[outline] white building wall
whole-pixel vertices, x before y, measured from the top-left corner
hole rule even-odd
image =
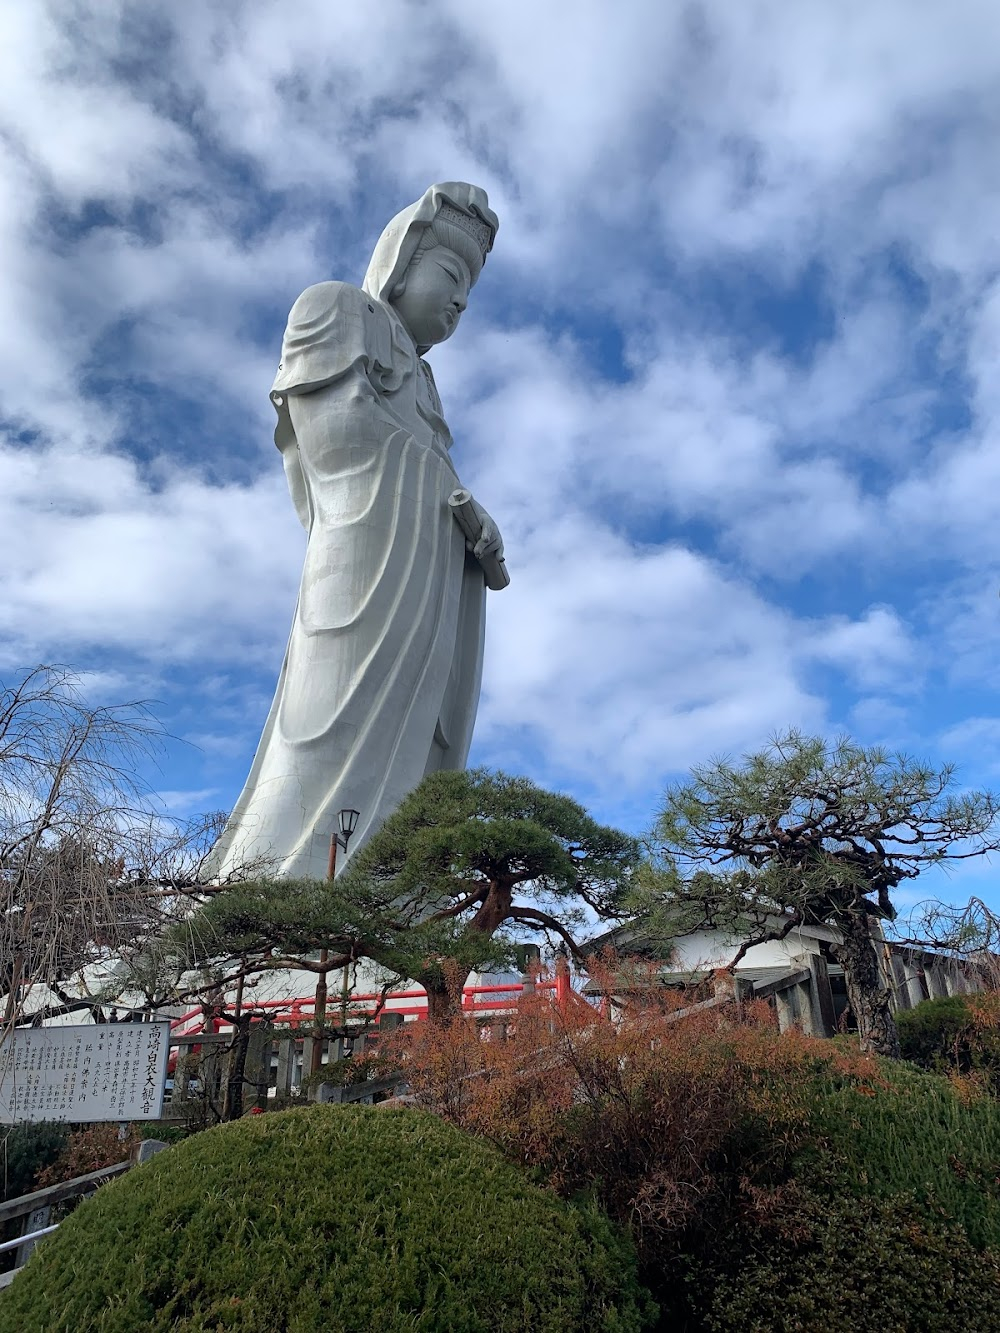
[[[672,971],[709,971],[730,966],[743,941],[739,938],[708,930],[678,938],[669,965]],[[784,940],[768,941],[751,947],[737,966],[737,973],[747,970],[781,967],[791,969],[795,961],[807,954],[819,954],[821,941],[816,936],[793,931]],[[833,932],[823,932],[831,937]]]

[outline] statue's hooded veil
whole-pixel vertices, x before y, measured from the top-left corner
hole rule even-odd
[[[459,181],[432,185],[419,200],[396,215],[385,228],[376,246],[363,283],[363,293],[383,306],[382,316],[367,321],[363,313],[364,299],[357,289],[343,283],[320,283],[304,291],[291,310],[282,345],[282,357],[270,394],[279,418],[274,441],[285,454],[295,441],[287,406],[288,395],[308,393],[330,383],[358,361],[364,361],[369,374],[380,391],[395,391],[413,366],[413,344],[390,304],[391,294],[409,265],[427,227],[431,226],[443,206],[449,204],[466,214],[478,216],[489,229],[489,248],[499,224],[482,189]],[[472,282],[477,281],[482,263],[471,271]],[[294,467],[293,457],[288,453],[287,464]],[[418,355],[429,349],[418,346]]]
[[[376,245],[363,285],[364,294],[381,302],[388,317],[369,321],[347,317],[354,311],[351,294],[364,305],[358,290],[342,283],[321,283],[306,290],[292,307],[282,345],[282,359],[270,394],[279,418],[274,441],[286,457],[286,466],[295,472],[295,438],[288,410],[288,396],[310,392],[331,382],[361,359],[380,390],[394,392],[412,368],[413,344],[390,304],[391,292],[404,275],[424,233],[446,204],[481,219],[489,229],[489,249],[499,225],[482,188],[461,182],[433,184],[420,199],[396,215],[385,228]],[[470,272],[473,284],[481,271],[482,263]],[[429,349],[418,346],[417,353],[422,356]]]
[[[431,225],[443,205],[450,204],[464,213],[478,216],[490,229],[489,251],[499,225],[498,218],[489,207],[486,192],[480,188],[463,182],[446,182],[432,185],[420,199],[397,214],[384,229],[377,243],[363,282],[363,290],[370,296],[388,303],[393,289],[403,276],[426,228]],[[478,271],[471,274],[473,284],[479,276]]]

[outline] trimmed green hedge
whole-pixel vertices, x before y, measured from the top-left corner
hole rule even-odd
[[[706,1294],[708,1308],[699,1326],[708,1333],[817,1333],[821,1330],[850,1329],[852,1333],[946,1333],[1000,1329],[1000,1265],[994,1255],[977,1251],[961,1228],[928,1221],[911,1200],[822,1199],[805,1195],[784,1211],[779,1209],[748,1243],[744,1261],[737,1274],[722,1276]]]
[[[803,1333],[840,1327],[863,1333],[1000,1329],[1000,1103],[988,1096],[965,1101],[945,1078],[886,1060],[880,1067],[886,1086],[864,1088],[821,1078],[811,1092],[807,1126],[785,1172],[758,1180],[742,1216],[734,1217],[728,1248],[694,1250],[691,1286],[682,1309],[690,1327],[715,1333]],[[739,1172],[751,1164],[741,1157],[733,1164]]]
[[[930,1071],[970,1078],[973,1085],[1000,1098],[1000,997],[994,991],[969,995],[959,995],[925,1001],[897,1017],[902,1057]]]
[[[810,1115],[809,1132],[814,1144],[799,1156],[794,1174],[802,1182],[833,1198],[842,1194],[886,1200],[912,1194],[925,1219],[943,1218],[964,1228],[974,1246],[1000,1248],[1000,1103],[988,1096],[966,1101],[959,1097],[947,1079],[887,1061],[883,1067],[889,1087],[871,1096],[850,1088],[831,1089],[818,1096]]]
[[[923,1001],[910,1010],[896,1014],[896,1024],[899,1035],[902,1057],[929,1069],[949,1068],[956,1065],[956,1057],[966,1049],[974,1023],[965,995],[955,995]]]
[[[0,1333],[206,1333],[222,1329],[251,1333],[355,1333],[359,1330],[456,1333],[563,1333],[582,1328],[628,1333],[648,1326],[654,1308],[636,1280],[632,1248],[594,1208],[569,1206],[535,1187],[492,1148],[420,1112],[317,1106],[248,1118],[196,1135],[97,1192],[40,1247],[0,1302]]]
[[[897,1061],[880,1061],[872,1079],[841,1077],[818,1065],[814,1078],[804,1070],[792,1102],[796,1113],[787,1121],[749,1114],[718,1162],[700,1221],[662,1248],[658,1269],[640,1274],[663,1310],[662,1329],[707,1333],[817,1333],[844,1328],[856,1333],[915,1333],[919,1330],[1000,1330],[1000,1100],[960,1095],[948,1079]]]

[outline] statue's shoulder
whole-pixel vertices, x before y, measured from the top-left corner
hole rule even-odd
[[[309,286],[297,299],[291,309],[288,321],[289,325],[318,320],[324,322],[335,319],[347,319],[380,323],[389,319],[380,302],[370,297],[362,289],[345,282],[335,281],[326,281]]]
[[[358,366],[379,390],[396,388],[411,359],[393,335],[393,320],[386,307],[361,289],[348,283],[327,280],[309,287],[298,298],[290,311],[282,345],[282,357],[271,394],[305,393],[327,384]]]

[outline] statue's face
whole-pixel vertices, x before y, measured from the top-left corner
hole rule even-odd
[[[453,333],[466,306],[471,285],[471,276],[465,261],[451,250],[439,245],[424,252],[412,262],[406,272],[403,292],[391,299],[391,303],[418,346],[428,346],[443,342]]]

